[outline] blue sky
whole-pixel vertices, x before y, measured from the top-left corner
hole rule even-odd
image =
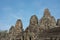
[[[50,11],[52,16],[53,16],[57,19],[59,19],[60,17],[60,0],[0,0],[0,30],[7,30],[12,26],[10,25],[15,25],[17,19],[21,19],[23,24],[23,28],[25,29],[29,24],[30,17],[33,15],[37,15],[38,19],[40,19],[43,15],[45,7],[46,9],[47,7]]]

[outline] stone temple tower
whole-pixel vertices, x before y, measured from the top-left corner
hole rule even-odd
[[[50,16],[50,13],[48,8],[47,7],[44,11],[44,17],[46,17]]]
[[[16,22],[15,26],[12,26],[10,29],[9,34],[10,40],[23,40],[23,27],[22,22],[19,18]]]
[[[23,31],[23,27],[22,22],[19,18],[16,22],[15,26],[16,30],[17,31],[22,32]]]
[[[28,27],[26,28],[24,36],[25,35],[26,35],[25,38],[25,40],[35,40],[36,38],[36,34],[37,34],[39,30],[38,29],[38,19],[36,15],[32,15],[30,19],[30,23]]]
[[[22,33],[23,35],[23,27],[22,22],[19,18],[16,22],[15,29],[16,40],[23,40],[23,38],[21,37],[23,37]]]
[[[14,38],[13,34],[14,36],[14,26],[11,26],[11,27],[9,31],[9,35],[10,39],[8,40],[13,40]]]
[[[30,21],[30,25],[37,25],[38,23],[38,19],[36,15],[32,15],[34,16],[31,16]]]
[[[56,25],[56,21],[54,17],[52,16],[51,15],[49,9],[45,9],[44,12],[44,14],[40,21],[40,27],[44,29],[44,30],[54,28]]]

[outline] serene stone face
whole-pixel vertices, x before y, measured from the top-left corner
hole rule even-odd
[[[22,22],[20,19],[18,19],[15,26],[16,33],[18,33],[22,32],[23,29]]]
[[[48,8],[44,10],[44,16],[46,17],[50,16],[50,13]]]
[[[30,20],[30,24],[33,25],[39,24],[38,23],[38,19],[36,15],[33,15]]]
[[[22,27],[22,23],[20,19],[18,19],[15,26],[18,27]]]

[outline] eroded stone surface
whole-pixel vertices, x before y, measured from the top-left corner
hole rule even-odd
[[[34,16],[31,16],[30,21],[30,25],[37,25],[38,23],[38,19],[36,15],[32,15]]]
[[[21,19],[18,19],[16,22],[15,26],[11,26],[11,29],[10,27],[8,34],[6,31],[5,33],[3,32],[4,33],[0,32],[0,40],[54,40],[58,39],[59,40],[60,38],[60,28],[59,30],[60,26],[60,19],[57,20],[57,24],[55,18],[52,16],[51,15],[49,9],[45,9],[44,11],[44,15],[43,16],[40,20],[39,22],[38,19],[36,15],[32,15],[30,19],[30,22],[28,26],[24,31],[23,29],[23,25]]]
[[[44,29],[44,30],[48,29],[53,28],[56,26],[56,21],[54,17],[52,16],[51,15],[49,11],[49,9],[45,9],[44,14],[40,21],[40,27]]]
[[[22,22],[19,18],[16,22],[15,27],[12,26],[10,29],[9,33],[10,37],[9,35],[10,39],[11,40],[17,40],[22,39],[23,29]]]

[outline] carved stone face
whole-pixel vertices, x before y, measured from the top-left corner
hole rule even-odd
[[[36,15],[33,15],[30,20],[30,24],[33,25],[38,24],[38,19]]]
[[[16,23],[16,27],[22,27],[22,23],[20,19],[18,19]]]
[[[44,16],[50,16],[50,13],[48,8],[44,10]]]
[[[16,23],[15,28],[17,34],[21,32],[22,32],[23,29],[22,22],[19,18]]]

